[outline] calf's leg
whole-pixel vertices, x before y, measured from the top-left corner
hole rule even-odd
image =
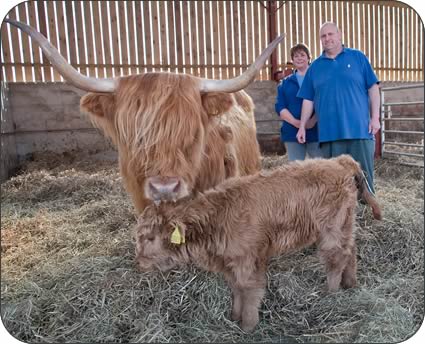
[[[337,291],[340,286],[343,272],[347,266],[352,255],[351,249],[351,245],[348,245],[346,236],[343,236],[339,230],[333,228],[327,232],[327,234],[322,237],[319,244],[319,257],[324,264],[327,275],[327,280],[328,290],[331,292]]]
[[[232,291],[232,301],[233,299],[232,310],[231,318],[233,321],[237,321],[241,320],[242,308],[242,292],[241,290],[237,288],[233,288]]]
[[[242,306],[242,292],[241,288],[236,285],[236,281],[235,276],[231,273],[226,273],[225,271],[225,278],[227,281],[232,292],[232,309],[231,318],[233,321],[237,321],[241,320]]]
[[[329,224],[319,232],[321,232],[319,243],[319,254],[325,265],[327,276],[328,291],[332,292],[338,290],[340,286],[351,286],[355,284],[356,264],[356,259],[355,244],[353,236],[353,232],[355,200],[347,199],[347,207],[342,207],[334,219],[333,223]]]
[[[324,260],[327,277],[327,283],[329,292],[334,292],[338,290],[341,283],[342,273],[348,261],[348,256],[343,254],[343,250],[339,248],[328,250],[320,252],[323,260]]]
[[[226,279],[229,283],[233,293],[232,319],[237,320],[241,320],[241,328],[247,332],[251,332],[258,323],[259,319],[258,309],[263,298],[266,281],[266,261],[255,261],[245,259],[244,261],[240,261],[232,270],[231,272],[225,274]]]
[[[242,329],[247,332],[251,332],[259,322],[259,308],[261,301],[264,296],[265,291],[266,279],[265,269],[266,265],[264,263],[258,263],[256,271],[251,273],[242,287],[242,302],[241,325]]]
[[[251,332],[259,322],[259,307],[262,299],[264,295],[264,287],[259,287],[257,288],[247,288],[243,290],[242,294],[243,306],[242,304],[241,325],[242,329],[247,332]]]
[[[347,264],[342,273],[342,277],[341,284],[342,288],[346,289],[348,288],[352,288],[356,286],[357,280],[356,273],[357,275],[357,260],[356,255],[357,251],[355,241],[351,249],[351,254],[348,260]]]
[[[343,226],[341,228],[342,238],[343,247],[345,247],[348,254],[347,262],[342,273],[341,286],[345,289],[355,287],[357,280],[356,276],[357,272],[357,256],[356,258],[357,250],[354,235],[355,213],[355,204],[348,208],[347,213]]]

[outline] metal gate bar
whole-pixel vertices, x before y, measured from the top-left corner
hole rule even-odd
[[[424,100],[400,102],[385,102],[385,93],[389,91],[395,91],[400,90],[424,88],[424,84],[416,84],[412,85],[408,85],[392,87],[385,87],[381,89],[381,142],[379,146],[381,155],[383,158],[386,154],[404,156],[415,158],[421,158],[418,164],[402,163],[408,165],[424,167],[424,142],[422,138],[422,144],[417,143],[399,142],[386,142],[386,134],[424,135],[424,131],[410,130],[386,130],[386,123],[391,122],[409,122],[409,121],[413,122],[424,121],[424,118],[408,118],[404,117],[400,118],[396,118],[392,117],[392,106],[401,106],[424,105]],[[388,150],[387,147],[392,145],[402,147],[410,147],[418,150],[422,147],[422,153],[415,153],[400,151]]]

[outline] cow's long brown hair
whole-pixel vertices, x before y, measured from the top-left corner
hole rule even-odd
[[[116,110],[115,123],[118,145],[126,147],[131,158],[127,163],[131,169],[147,176],[163,173],[179,173],[187,178],[194,175],[193,170],[199,170],[200,164],[200,156],[199,152],[205,145],[205,128],[208,120],[208,116],[202,106],[200,93],[196,91],[196,79],[189,76],[166,73],[151,73],[139,76],[124,78],[120,81],[116,95],[119,106]]]
[[[201,190],[214,186],[230,176],[252,174],[260,169],[259,147],[256,139],[252,100],[242,91],[235,94],[221,93],[200,93],[198,87],[199,79],[188,75],[180,75],[169,73],[150,73],[142,75],[132,76],[121,78],[115,94],[96,94],[90,93],[82,98],[81,108],[95,116],[90,116],[97,127],[102,128],[119,149],[120,167],[127,189],[132,194],[137,210],[142,210],[146,202],[142,194],[144,180],[149,176],[162,175],[178,175],[183,177],[190,188]],[[223,160],[229,163],[224,165]]]

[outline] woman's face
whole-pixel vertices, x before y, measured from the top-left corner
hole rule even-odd
[[[299,50],[295,52],[292,59],[294,65],[296,69],[300,70],[301,69],[302,70],[308,67],[309,58],[305,52],[301,50]]]

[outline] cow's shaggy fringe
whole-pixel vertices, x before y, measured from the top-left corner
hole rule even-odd
[[[256,135],[254,115],[254,105],[251,98],[243,91],[231,94],[222,92],[202,93],[198,90],[200,79],[187,75],[168,73],[148,73],[120,78],[116,92],[110,94],[88,93],[80,101],[81,110],[87,113],[93,124],[102,130],[113,142],[119,153],[119,164],[124,183],[138,212],[142,211],[150,200],[157,198],[167,199],[180,198],[195,191],[207,189],[232,176],[252,174],[260,170],[260,153]],[[157,194],[145,184],[154,177],[178,177],[178,189]],[[228,168],[229,159],[232,166]]]
[[[260,309],[260,322],[253,334],[245,334],[229,317],[230,292],[221,277],[191,267],[166,273],[138,273],[134,265],[134,249],[130,229],[135,222],[134,212],[114,163],[108,162],[93,163],[93,158],[60,157],[51,155],[35,159],[16,177],[2,184],[1,223],[2,247],[1,274],[3,324],[18,339],[29,342],[296,342],[400,342],[412,335],[422,322],[424,312],[423,277],[423,230],[423,170],[400,166],[384,160],[377,165],[377,193],[384,210],[384,221],[373,221],[370,212],[360,204],[357,213],[358,288],[327,294],[324,289],[324,272],[313,248],[295,254],[273,259],[269,267],[266,294]],[[283,158],[267,157],[262,161],[265,167],[286,163]]]

